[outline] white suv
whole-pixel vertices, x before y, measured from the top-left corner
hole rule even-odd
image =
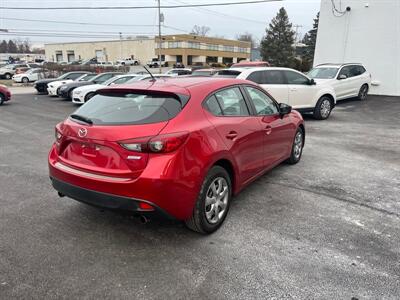
[[[257,83],[279,102],[288,104],[300,112],[312,112],[314,117],[321,120],[326,119],[330,116],[332,110],[336,104],[336,95],[334,89],[328,84],[321,84],[316,82],[302,73],[293,69],[273,67],[256,67],[254,68],[232,68],[219,71],[216,76],[221,77],[234,77],[241,79],[249,80]]]
[[[361,100],[366,100],[371,84],[371,74],[366,71],[365,67],[360,64],[353,63],[349,64],[323,64],[315,67],[307,74],[318,83],[326,83],[331,85],[334,89],[338,100],[349,99],[347,98],[357,97]]]

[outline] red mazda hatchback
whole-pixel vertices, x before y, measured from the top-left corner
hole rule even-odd
[[[218,229],[226,217],[232,197],[252,181],[273,167],[284,161],[294,164],[300,160],[304,143],[305,131],[301,115],[286,104],[279,104],[257,85],[251,82],[237,79],[189,77],[142,82],[130,85],[121,85],[99,90],[93,98],[55,128],[55,142],[49,154],[49,165],[52,184],[59,194],[89,204],[106,208],[130,210],[146,217],[158,213],[184,221],[190,229],[203,233],[210,233]]]

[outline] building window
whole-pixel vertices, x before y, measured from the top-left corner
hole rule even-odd
[[[200,43],[198,42],[193,42],[189,41],[188,44],[188,48],[193,49],[200,49]]]
[[[168,42],[168,48],[181,48],[181,42]]]
[[[222,63],[226,65],[228,64],[232,64],[233,62],[233,57],[223,57],[222,62]]]
[[[223,48],[225,52],[234,52],[234,47],[232,46],[224,46]]]
[[[212,63],[217,63],[218,61],[218,57],[214,57],[208,56],[206,58],[206,62],[207,64]]]
[[[72,62],[75,61],[75,56],[74,51],[67,51],[67,60],[68,62]]]
[[[244,48],[240,47],[238,48],[238,52],[243,53],[248,53],[248,48]]]
[[[214,44],[207,44],[207,50],[219,51],[217,50],[219,50],[219,46]]]
[[[56,58],[56,62],[62,62],[63,60],[63,56],[62,51],[56,51],[55,54]]]

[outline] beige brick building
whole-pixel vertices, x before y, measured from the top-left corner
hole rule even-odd
[[[132,39],[122,40],[87,42],[55,43],[45,45],[45,54],[48,61],[63,61],[70,62],[76,60],[84,60],[96,57],[100,61],[108,61],[115,62],[116,60],[130,57],[138,60],[143,64],[161,54],[163,59],[171,64],[178,62],[182,62],[186,65],[191,65],[197,63],[210,63],[214,62],[225,63],[234,63],[243,59],[247,60],[250,59],[251,47],[250,43],[240,41],[184,34],[180,35],[167,35],[162,37],[161,49],[159,48],[160,44],[158,38],[147,38],[145,37]]]

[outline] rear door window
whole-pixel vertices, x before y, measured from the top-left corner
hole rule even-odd
[[[265,81],[263,74],[264,74],[263,71],[253,71],[246,79],[248,80],[259,84],[263,84]]]
[[[213,95],[206,101],[205,106],[207,110],[211,113],[216,116],[219,116],[223,115],[220,105],[219,106],[217,98]]]
[[[339,74],[339,78],[341,75],[345,75],[348,78],[352,77],[351,66],[346,66],[342,68]]]
[[[284,76],[282,71],[278,70],[270,70],[266,71],[263,71],[264,75],[263,84],[287,84]]]
[[[96,95],[92,99],[73,113],[91,120],[94,125],[124,125],[147,124],[156,123],[170,120],[176,116],[182,109],[181,103],[178,99],[171,96],[165,96],[137,93],[129,93],[125,94],[118,94]]]
[[[239,88],[235,87],[236,88],[232,88],[224,89],[214,94],[216,98],[224,116],[249,116],[249,111],[247,105],[243,96]]]

